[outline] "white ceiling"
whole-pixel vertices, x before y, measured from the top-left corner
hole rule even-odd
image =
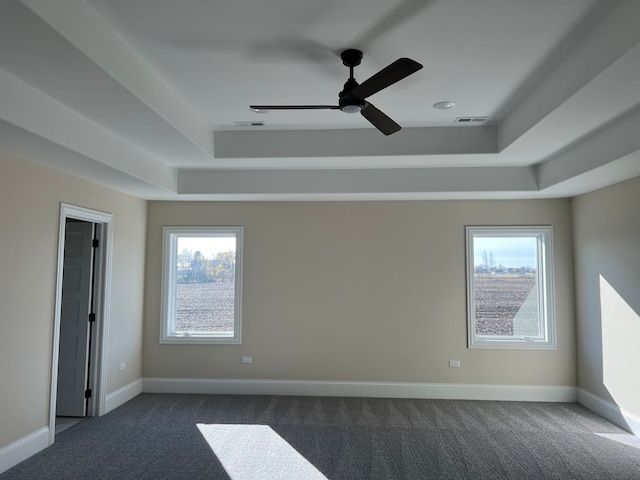
[[[604,0],[216,0],[3,0],[0,4],[0,150],[146,199],[277,200],[480,198],[535,198],[572,196],[640,175],[640,2]],[[345,48],[360,48],[365,54],[354,75],[361,82],[398,58],[409,57],[424,65],[424,69],[371,97],[371,101],[404,128],[399,132],[385,137],[360,116],[335,110],[252,113],[248,104],[335,104],[348,74],[338,55]],[[488,116],[488,122],[471,126],[453,123],[457,117]],[[444,99],[457,103],[452,110],[436,110],[431,105]],[[236,122],[265,121],[264,127],[236,126]]]

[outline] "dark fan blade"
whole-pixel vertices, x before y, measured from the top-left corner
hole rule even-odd
[[[395,83],[423,68],[421,64],[408,58],[400,58],[366,80],[361,84],[349,92],[361,99],[366,98]]]
[[[339,106],[327,105],[250,105],[249,107],[251,111],[258,112],[264,112],[272,110],[310,110],[333,109],[339,109]]]
[[[400,130],[402,128],[397,123],[370,103],[367,102],[361,112],[362,115],[381,132],[386,135],[390,135]]]

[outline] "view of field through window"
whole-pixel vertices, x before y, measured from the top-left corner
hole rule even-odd
[[[236,245],[234,237],[185,237],[178,238],[176,264],[177,278],[175,332],[208,333],[233,336],[234,324]]]
[[[474,240],[474,273],[473,292],[475,303],[475,334],[483,336],[515,336],[536,337],[540,335],[537,258],[537,237],[499,237],[477,236]]]

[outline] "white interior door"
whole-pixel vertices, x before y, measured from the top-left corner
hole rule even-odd
[[[89,344],[89,320],[92,279],[92,237],[93,223],[67,221],[65,228],[65,240],[60,329],[56,412],[57,416],[85,417],[86,413],[86,405],[85,392],[87,383]]]

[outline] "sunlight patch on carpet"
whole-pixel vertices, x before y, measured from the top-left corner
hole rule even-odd
[[[328,480],[325,476],[269,426],[265,425],[230,424],[196,424],[199,430],[225,469],[232,480],[300,479],[311,480]]]
[[[640,438],[627,434],[600,433],[596,433],[596,435],[633,447],[640,449]]]

